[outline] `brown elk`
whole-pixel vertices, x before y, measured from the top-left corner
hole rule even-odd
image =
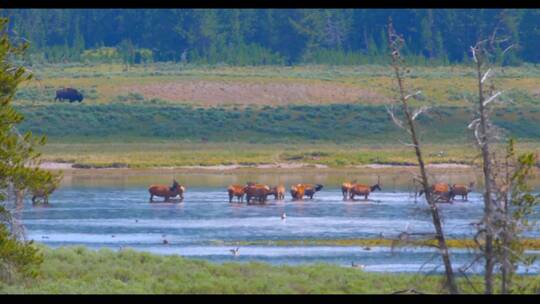
[[[275,199],[278,200],[283,200],[285,197],[285,193],[286,191],[284,186],[282,185],[277,185],[279,186],[271,187],[271,189],[270,194],[275,196]]]
[[[271,190],[269,186],[262,184],[260,184],[248,183],[248,185],[244,187],[244,192],[246,195],[246,200],[248,204],[250,203],[252,198],[255,198],[258,202],[263,203],[267,200],[267,196],[271,194]]]
[[[150,197],[150,202],[153,202],[153,196],[164,197],[164,201],[165,202],[169,201],[169,198],[173,197],[180,196],[180,199],[183,200],[183,194],[185,191],[185,187],[180,185],[174,178],[173,182],[173,186],[169,187],[165,185],[151,185],[148,190],[151,196]]]
[[[314,185],[310,184],[298,184],[291,186],[290,192],[293,200],[302,200],[304,196],[308,196],[311,200],[312,199],[315,193],[319,191],[323,188],[323,185],[318,184]]]
[[[299,184],[291,186],[290,192],[293,200],[302,200],[305,194],[306,186],[303,184]]]
[[[48,204],[48,196],[53,193],[56,189],[57,185],[53,183],[49,184],[48,184],[42,188],[38,189],[32,189],[32,199],[31,199],[33,204],[36,204],[38,198],[42,198],[44,204]]]
[[[227,190],[229,195],[229,203],[232,203],[232,200],[236,195],[238,203],[239,202],[243,202],[243,197],[245,193],[244,188],[247,186],[241,185],[230,185]]]
[[[352,186],[349,190],[349,196],[352,201],[356,195],[365,197],[365,200],[367,200],[370,193],[376,190],[382,191],[380,184],[380,177],[378,177],[378,181],[377,184],[371,186],[364,184],[352,184]]]
[[[473,189],[475,184],[474,182],[470,182],[468,186],[467,185],[459,184],[455,184],[451,186],[452,194],[452,201],[456,195],[460,195],[462,196],[462,200],[467,201],[468,201],[468,195]]]
[[[308,184],[307,183],[304,193],[304,195],[308,196],[311,199],[313,199],[314,194],[319,191],[323,188],[323,185],[319,184],[314,185]]]
[[[437,183],[435,184],[430,186],[429,189],[430,193],[436,196],[434,201],[441,201],[450,202],[453,198],[453,192],[452,188],[449,184],[445,183]],[[422,196],[424,193],[424,189],[421,189],[418,196]]]
[[[346,200],[349,195],[350,190],[356,182],[356,180],[350,182],[346,182],[342,183],[341,189],[342,191],[343,199]]]

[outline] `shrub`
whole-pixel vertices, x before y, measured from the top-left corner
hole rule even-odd
[[[0,281],[10,284],[23,280],[36,278],[39,273],[39,268],[43,262],[43,257],[39,250],[34,246],[32,241],[28,242],[20,242],[12,237],[5,225],[0,224]],[[5,214],[6,210],[4,207],[0,207],[0,213]]]

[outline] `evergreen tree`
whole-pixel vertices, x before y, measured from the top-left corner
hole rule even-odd
[[[12,61],[16,56],[20,56],[27,48],[29,44],[13,45],[6,33],[2,31],[7,23],[7,19],[0,18],[0,29],[3,33],[0,37],[0,204],[0,280],[9,282],[19,278],[33,277],[37,274],[36,269],[42,262],[42,257],[32,243],[24,241],[24,235],[20,222],[21,210],[24,199],[24,191],[28,189],[37,189],[56,182],[56,176],[38,168],[40,153],[35,148],[45,143],[46,137],[35,138],[30,132],[21,135],[17,129],[17,125],[23,120],[23,116],[14,109],[11,103],[17,88],[23,82],[31,78],[24,67],[15,65]],[[13,192],[15,193],[15,213],[10,212],[6,207],[6,203]]]

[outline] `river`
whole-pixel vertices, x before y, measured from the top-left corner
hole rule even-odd
[[[106,247],[115,250],[130,248],[160,254],[175,254],[190,258],[202,259],[220,263],[234,261],[244,262],[255,261],[277,264],[294,264],[322,262],[350,266],[352,262],[365,265],[365,271],[417,272],[442,272],[442,267],[435,249],[406,247],[400,248],[349,246],[307,245],[276,246],[271,242],[281,240],[315,240],[396,238],[401,232],[430,233],[434,231],[427,205],[422,198],[415,199],[408,177],[398,174],[381,176],[382,190],[372,193],[369,201],[343,201],[339,182],[352,176],[335,174],[274,174],[255,175],[202,173],[174,174],[177,180],[188,188],[182,203],[149,202],[148,185],[152,183],[170,183],[173,175],[169,173],[156,174],[66,176],[61,186],[50,198],[50,206],[32,206],[31,202],[25,205],[23,217],[27,238],[54,247],[72,245],[82,245],[95,249]],[[263,206],[229,203],[226,186],[232,183],[244,183],[249,180],[273,184],[284,183],[288,186],[299,181],[320,183],[326,186],[313,199],[300,202],[291,200],[288,192],[285,201],[276,201],[272,198]],[[480,193],[472,192],[466,202],[457,199],[454,204],[440,204],[447,238],[470,238],[476,230],[472,224],[480,220],[483,207]],[[457,266],[465,265],[473,257],[468,249],[451,249],[452,259]],[[447,178],[457,181],[468,181],[475,177],[456,174]],[[359,175],[359,180],[369,183],[375,183],[378,177]],[[539,237],[538,230],[526,233],[528,237]],[[230,250],[239,247],[238,255],[233,255]],[[255,245],[245,245],[252,241],[260,241]],[[538,273],[538,266],[528,270]],[[287,219],[280,218],[284,212]]]

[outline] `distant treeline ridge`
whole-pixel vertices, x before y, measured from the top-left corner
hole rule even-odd
[[[137,63],[153,61],[183,61],[191,63],[243,65],[302,64],[314,63],[329,64],[359,64],[388,62],[385,30],[389,16],[404,35],[409,64],[444,64],[461,63],[470,60],[469,48],[476,40],[489,34],[498,26],[500,32],[509,35],[517,46],[501,64],[540,63],[540,9],[511,10],[489,9],[1,9],[0,15],[10,19],[9,31],[11,35],[29,40],[31,44],[30,60],[48,62],[89,61],[118,61],[126,63]]]

